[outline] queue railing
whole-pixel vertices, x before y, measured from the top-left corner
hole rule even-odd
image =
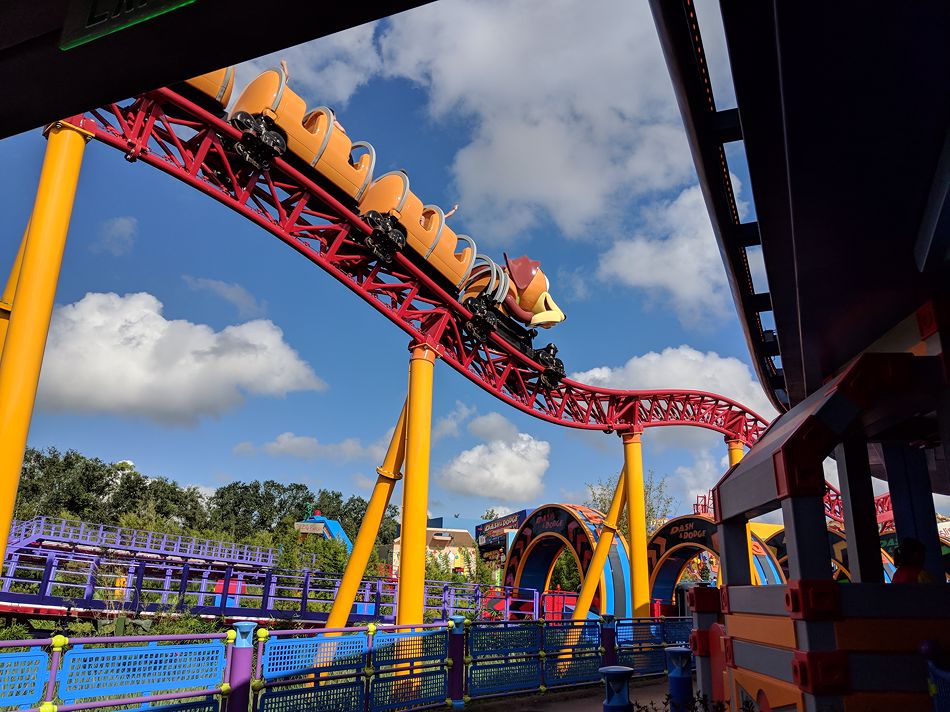
[[[408,626],[370,624],[360,628],[267,630],[250,621],[240,621],[226,634],[170,635],[0,641],[0,712],[17,709],[39,712],[77,712],[81,710],[160,709],[164,712],[278,712],[307,709],[341,712],[382,712],[462,705],[469,699],[533,693],[580,685],[600,684],[599,667],[620,663],[634,666],[634,676],[644,677],[665,672],[653,659],[667,646],[681,642],[687,631],[683,619],[648,619],[564,621],[479,621],[457,616],[448,622]]]
[[[88,553],[26,548],[6,559],[0,580],[0,603],[62,608],[79,615],[105,611],[117,613],[189,612],[198,615],[232,618],[291,619],[314,623],[324,622],[333,604],[340,584],[340,574],[316,571],[260,570],[230,564],[177,562],[152,558],[117,558]],[[505,619],[538,617],[538,593],[534,590],[486,587],[475,584],[426,582],[425,604],[426,620],[448,620],[454,615]],[[373,578],[361,581],[349,620],[393,622],[396,616],[397,582],[391,579]]]
[[[40,712],[61,712],[134,706],[146,707],[160,703],[164,710],[189,710],[193,712],[219,712],[222,700],[231,692],[232,655],[237,632],[179,635],[69,638],[59,635],[46,639],[19,641],[0,641],[0,710],[36,710]]]
[[[163,533],[61,518],[41,516],[30,520],[14,520],[9,534],[7,550],[11,552],[23,546],[28,546],[41,541],[51,541],[143,553],[149,553],[265,567],[274,565],[278,551],[273,548],[206,539],[189,536]]]

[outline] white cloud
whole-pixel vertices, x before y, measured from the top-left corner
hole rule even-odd
[[[559,267],[556,273],[556,278],[552,280],[558,287],[559,302],[562,298],[565,302],[574,301],[578,302],[587,300],[591,295],[591,283],[589,270],[581,267],[571,270]]]
[[[475,418],[468,424],[468,429],[471,434],[485,441],[491,441],[495,440],[507,443],[515,442],[519,434],[515,425],[505,417],[495,411]]]
[[[587,489],[575,490],[569,489],[562,487],[560,490],[560,501],[567,503],[579,504],[583,504],[588,501],[590,495]]]
[[[385,454],[389,438],[383,438],[373,443],[364,446],[358,438],[348,438],[336,443],[322,443],[313,437],[298,435],[291,432],[283,432],[272,441],[261,446],[262,450],[272,456],[284,456],[305,459],[323,458],[344,461],[367,459],[381,462]]]
[[[360,473],[353,474],[353,484],[359,489],[365,491],[369,491],[373,489],[377,481],[375,478],[369,477]]]
[[[285,432],[277,436],[275,440],[264,444],[262,448],[268,454],[275,456],[286,456],[307,459],[315,458],[319,451],[320,445],[315,438],[307,436],[298,436],[291,432]]]
[[[731,297],[721,258],[701,191],[697,185],[684,190],[672,201],[658,203],[646,211],[644,227],[630,238],[617,241],[600,256],[599,276],[618,284],[643,290],[650,300],[670,304],[682,322],[693,326],[708,316],[721,317],[731,310]]]
[[[767,418],[774,417],[775,412],[757,379],[746,364],[734,357],[724,357],[712,351],[702,352],[688,345],[668,347],[659,353],[653,351],[629,359],[623,366],[617,367],[602,366],[574,374],[572,378],[591,385],[624,389],[693,389],[707,391],[730,398]]]
[[[255,454],[256,449],[252,442],[247,441],[243,441],[234,446],[232,450],[233,453],[240,456],[247,456]]]
[[[334,34],[309,43],[293,47],[238,65],[235,85],[241,89],[261,72],[278,66],[281,59],[286,59],[290,73],[290,83],[295,92],[304,97],[309,106],[329,105],[335,108],[345,105],[356,90],[381,71],[381,61],[374,44],[374,34],[377,23],[370,23]]]
[[[241,318],[254,318],[263,316],[266,312],[266,302],[261,303],[245,288],[241,285],[208,278],[196,278],[189,275],[183,275],[182,278],[188,287],[197,291],[206,291],[220,297],[235,306]]]
[[[674,511],[681,512],[692,511],[692,506],[696,499],[697,495],[705,495],[716,483],[728,469],[728,455],[724,454],[720,455],[713,450],[706,449],[698,451],[689,465],[678,466],[667,480],[668,491],[678,502],[674,506]]]
[[[395,16],[379,40],[387,74],[408,78],[429,90],[429,113],[437,120],[454,113],[473,120],[473,140],[456,155],[453,170],[465,216],[482,241],[510,237],[540,218],[549,217],[568,235],[582,235],[594,224],[610,224],[633,195],[676,187],[692,175],[692,166],[649,8],[645,4],[608,0],[586,2],[526,0],[521,2],[446,0]]]
[[[215,494],[217,488],[215,487],[204,485],[193,485],[186,485],[186,488],[193,487],[197,490],[199,494],[203,499],[208,500]]]
[[[687,345],[669,347],[658,353],[653,351],[633,357],[620,367],[601,366],[571,375],[573,379],[596,386],[624,389],[690,389],[708,391],[734,400],[768,420],[776,416],[776,412],[768,400],[757,379],[746,364],[733,357],[724,357],[712,351],[702,352]],[[650,444],[659,448],[680,447],[695,449],[709,449],[722,442],[722,435],[695,427],[664,427],[651,429],[646,437]]]
[[[456,154],[451,169],[466,228],[482,242],[505,240],[539,220],[552,220],[566,235],[591,235],[591,228],[615,225],[635,198],[678,187],[693,177],[693,168],[650,10],[645,4],[611,0],[578,3],[567,0],[524,0],[514,3],[497,0],[443,0],[395,16],[382,23],[364,25],[238,66],[238,86],[285,57],[290,65],[292,86],[311,105],[345,103],[359,87],[378,76],[409,80],[428,91],[428,114],[433,121],[462,119],[472,126],[471,138]],[[713,51],[709,58],[718,72],[726,53]],[[412,157],[393,155],[380,158],[401,163]]]
[[[518,432],[514,425],[498,413],[490,413],[473,420],[469,427],[470,432],[488,441],[458,454],[439,472],[439,484],[446,489],[465,494],[487,497],[496,502],[522,502],[537,498],[543,492],[543,477],[549,466],[550,445],[547,441],[538,440],[527,434]]]
[[[95,239],[89,246],[90,251],[97,253],[105,252],[115,256],[120,256],[129,252],[134,245],[138,227],[137,217],[129,216],[118,216],[102,221],[99,225]]]
[[[459,426],[474,414],[476,408],[466,405],[460,401],[456,401],[455,406],[448,414],[436,420],[433,426],[431,438],[434,443],[446,437],[457,437],[459,434]]]
[[[207,325],[164,318],[162,302],[146,292],[121,296],[114,293],[90,293],[76,303],[54,308],[39,390],[39,406],[53,412],[103,413],[142,417],[169,424],[193,424],[202,417],[220,415],[241,405],[247,395],[283,396],[291,392],[321,390],[327,386],[283,339],[283,332],[269,320],[257,320],[216,331]]]

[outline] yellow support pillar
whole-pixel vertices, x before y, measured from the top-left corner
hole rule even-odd
[[[730,468],[736,465],[743,459],[745,451],[743,443],[739,440],[726,437],[725,440],[728,450],[728,456]],[[753,541],[751,523],[746,524],[748,544],[748,548],[749,568],[751,576],[751,581],[756,584],[761,584],[758,574],[755,567],[755,555],[753,549]]]
[[[382,465],[377,468],[378,478],[369,501],[365,515],[348,561],[335,599],[326,623],[326,628],[339,628],[345,626],[353,606],[382,522],[396,484],[402,477],[401,470],[405,457],[406,422],[407,404],[404,404]]]
[[[732,467],[739,463],[742,459],[744,455],[744,444],[739,440],[726,438],[725,441],[727,445],[728,449],[729,466]]]
[[[641,432],[631,432],[622,434],[625,461],[628,516],[628,551],[630,559],[632,616],[637,617],[648,617],[650,612],[650,599],[645,500],[643,474]]]
[[[15,306],[11,313],[0,363],[0,561],[5,553],[7,534],[10,527],[46,341],[84,149],[89,135],[68,124],[56,123],[47,132],[48,142],[16,290]]]
[[[625,468],[621,470],[609,510],[603,522],[601,533],[599,537],[590,563],[586,572],[583,572],[584,578],[581,590],[578,595],[572,620],[586,620],[603,573],[604,566],[615,536],[618,531],[618,523],[626,498],[626,472]]]
[[[4,344],[11,314],[24,253],[29,234],[29,222],[25,230],[11,271],[0,301],[0,354],[2,354],[3,344]]]
[[[426,541],[432,399],[434,362],[437,354],[430,346],[415,346],[411,351],[410,366],[403,504],[396,621],[399,625],[422,624],[424,620]]]

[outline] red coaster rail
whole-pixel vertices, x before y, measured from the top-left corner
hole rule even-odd
[[[483,341],[468,333],[463,326],[473,315],[404,254],[398,252],[389,263],[378,261],[363,244],[373,229],[316,182],[279,157],[266,172],[257,171],[232,150],[241,134],[221,119],[166,87],[145,94],[124,105],[112,104],[66,120],[99,141],[123,152],[128,160],[145,162],[210,196],[265,229],[342,283],[407,333],[414,344],[431,345],[447,364],[499,399],[528,414],[559,425],[590,430],[628,431],[667,425],[691,425],[712,429],[749,446],[754,443],[768,423],[732,399],[697,390],[622,390],[597,388],[564,378],[553,384],[542,366],[493,333]]]

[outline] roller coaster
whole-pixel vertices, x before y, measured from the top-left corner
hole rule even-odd
[[[368,174],[375,161],[362,158],[350,167],[352,152],[369,144],[349,142],[342,130],[326,129],[323,153],[310,159],[309,171],[297,155],[274,155],[260,161],[260,148],[276,141],[262,133],[255,149],[245,148],[251,130],[240,130],[224,119],[223,107],[231,92],[226,69],[191,80],[176,89],[162,88],[140,96],[127,105],[111,104],[65,120],[93,138],[124,153],[129,162],[142,161],[176,178],[224,204],[267,231],[334,277],[407,333],[414,344],[429,345],[443,361],[498,399],[539,419],[569,427],[610,432],[669,425],[697,425],[751,446],[767,425],[765,420],[731,399],[695,390],[622,390],[591,387],[559,375],[553,344],[541,349],[522,349],[490,326],[508,316],[504,310],[518,300],[519,272],[533,272],[530,262],[504,269],[476,254],[473,240],[456,256],[457,236],[447,227],[437,206],[424,207],[409,191],[405,174],[386,174],[360,192],[369,179],[364,175],[355,191],[363,200],[344,203],[346,194],[318,169],[332,160],[340,172],[363,170]],[[535,293],[531,320],[540,327],[556,323],[547,289],[539,290],[543,272],[535,271],[525,289]],[[305,114],[314,132],[331,125],[327,108]],[[272,111],[265,104],[256,108],[263,124],[289,128],[291,119],[267,120]],[[391,251],[385,245],[402,242],[403,229],[392,218],[405,222],[406,244],[419,252]],[[469,285],[461,303],[448,282],[457,276]],[[237,101],[242,102],[260,87],[252,83]],[[290,92],[284,80],[283,102],[301,98]],[[453,271],[435,271],[451,260],[458,262]],[[270,71],[258,79],[270,82],[279,75]],[[349,148],[326,152],[343,140]],[[263,170],[244,158],[252,153]],[[438,268],[425,269],[423,255]],[[288,134],[288,152],[298,145]],[[498,308],[486,309],[485,296]],[[511,318],[507,327],[514,331],[517,323]],[[360,205],[369,212],[360,217]]]
[[[453,232],[439,206],[427,204],[409,190],[409,177],[400,170],[373,178],[377,154],[369,142],[351,141],[335,113],[325,106],[308,111],[305,101],[290,89],[285,69],[265,71],[247,86],[227,113],[234,86],[234,68],[226,68],[138,96],[126,103],[111,103],[51,125],[49,133],[72,132],[120,150],[129,162],[144,162],[208,195],[264,229],[335,278],[409,335],[414,364],[418,350],[431,364],[436,357],[503,402],[541,420],[568,427],[622,434],[627,466],[642,470],[638,437],[647,427],[692,425],[720,432],[729,445],[731,465],[764,433],[768,422],[732,399],[697,390],[622,390],[593,387],[568,378],[554,343],[536,349],[537,330],[551,328],[566,318],[550,294],[550,284],[536,260],[504,257],[504,267],[478,251],[473,238]],[[384,490],[387,503],[405,453],[398,442],[408,427],[408,401],[379,477],[391,479]],[[646,556],[630,553],[633,587],[642,590],[634,609],[642,616],[646,602]],[[836,516],[835,491],[828,486],[825,511]],[[604,520],[603,533],[618,519],[613,507]],[[643,498],[632,489],[624,494],[630,504]],[[342,595],[343,620],[351,610]],[[425,488],[407,499],[427,496]],[[354,586],[363,574],[354,572]],[[354,551],[366,549],[357,541]]]

